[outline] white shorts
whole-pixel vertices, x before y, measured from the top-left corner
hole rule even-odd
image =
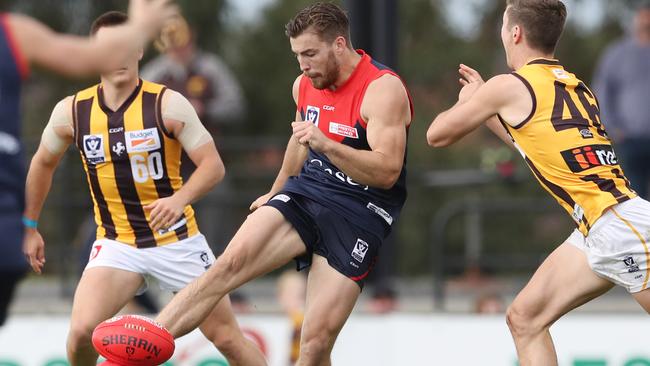
[[[161,289],[177,292],[203,273],[214,263],[215,257],[202,234],[198,234],[183,240],[159,247],[143,248],[139,249],[129,245],[112,240],[103,238],[94,242],[86,269],[97,267],[109,267],[138,273],[142,275],[145,281],[144,285],[138,291],[138,295],[147,290],[149,278],[155,278],[159,283]]]
[[[631,293],[639,292],[648,288],[650,273],[650,203],[640,198],[635,198],[614,206],[606,211],[597,221],[591,229],[587,237],[576,229],[569,237],[567,241],[585,252],[592,270],[602,277],[625,288]]]

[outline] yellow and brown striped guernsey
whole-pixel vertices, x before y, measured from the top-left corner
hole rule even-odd
[[[527,119],[514,127],[502,122],[512,137],[533,173],[545,189],[554,196],[573,218],[581,232],[586,235],[591,227],[607,208],[636,196],[623,173],[604,127],[607,121],[601,121],[597,99],[587,86],[573,74],[566,71],[556,60],[535,59],[512,74],[526,85],[533,99],[533,109]]]
[[[111,239],[142,248],[172,243],[199,233],[192,207],[188,205],[179,221],[168,229],[154,232],[149,225],[149,214],[143,207],[158,199],[170,196],[183,185],[179,167],[182,147],[165,129],[161,116],[161,99],[166,87],[140,79],[138,86],[124,103],[115,111],[110,110],[103,102],[102,88],[99,84],[75,94],[73,106],[73,114],[75,129],[75,142],[80,151],[94,204],[95,220],[98,226],[97,237]]]

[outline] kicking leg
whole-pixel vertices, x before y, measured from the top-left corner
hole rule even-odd
[[[106,267],[94,267],[84,271],[76,290],[74,297],[70,326],[67,342],[67,353],[69,362],[73,366],[95,366],[98,355],[93,348],[91,341],[92,332],[97,325],[117,313],[127,302],[131,300],[144,281],[142,276],[138,273]]]
[[[198,326],[214,308],[221,298],[244,283],[283,265],[306,251],[305,245],[294,228],[276,208],[264,206],[251,213],[235,235],[224,252],[207,271],[179,292],[157,317],[157,321],[164,325],[175,337],[180,337]]]
[[[613,287],[611,283],[595,274],[590,267],[586,256],[581,250],[566,241],[552,253],[540,266],[524,289],[519,293],[508,309],[506,316],[508,325],[512,334],[516,347],[521,366],[548,366],[557,365],[557,357],[549,330],[550,326],[563,315],[573,309],[603,294]]]
[[[260,349],[251,341],[244,336],[236,320],[231,307],[229,297],[225,296],[219,302],[205,320],[201,324],[199,328],[202,332],[217,348],[227,359],[230,366],[261,366],[266,365],[266,361]]]
[[[331,365],[330,355],[336,339],[354,307],[360,292],[359,285],[330,266],[324,257],[314,255],[308,279],[306,308],[301,338],[300,354],[297,365],[304,366],[324,366]]]

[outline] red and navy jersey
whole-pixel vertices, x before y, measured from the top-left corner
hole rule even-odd
[[[7,14],[0,13],[0,229],[3,234],[0,244],[0,268],[7,271],[25,268],[26,264],[21,250],[23,227],[20,220],[24,206],[24,187],[25,183],[23,149],[20,139],[20,105],[21,83],[28,73],[28,66],[18,47],[8,23],[8,18]]]
[[[375,232],[387,234],[398,217],[406,199],[406,152],[401,173],[395,185],[389,189],[383,189],[367,186],[356,182],[337,167],[323,154],[309,148],[309,154],[299,176],[290,178],[283,190],[307,196],[325,206],[335,210],[345,216],[352,222],[362,226],[373,228]],[[394,71],[375,61],[363,51],[357,50],[362,58],[349,78],[344,84],[335,90],[314,88],[307,77],[302,77],[300,82],[297,108],[303,120],[313,122],[330,139],[359,150],[371,150],[366,137],[367,122],[361,116],[361,105],[367,88],[371,82],[386,74],[397,75]]]

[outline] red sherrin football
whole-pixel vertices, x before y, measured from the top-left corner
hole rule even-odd
[[[125,315],[111,318],[99,324],[92,333],[92,343],[97,352],[111,362],[124,366],[154,366],[162,364],[172,356],[175,348],[174,340],[171,334],[161,325],[146,317],[134,315]]]

